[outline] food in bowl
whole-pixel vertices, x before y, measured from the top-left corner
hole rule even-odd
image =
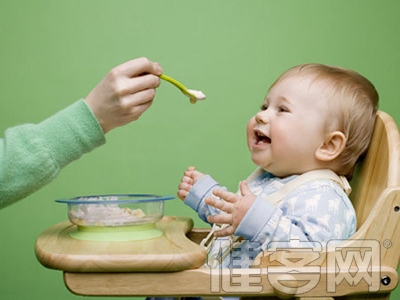
[[[139,225],[155,223],[163,217],[164,209],[164,202],[175,198],[172,196],[161,196],[150,194],[124,194],[120,195],[110,195],[84,196],[67,199],[55,200],[59,203],[67,203],[68,217],[73,224],[80,226],[124,226]]]

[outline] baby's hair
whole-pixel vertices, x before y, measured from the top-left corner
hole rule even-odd
[[[327,125],[333,129],[343,132],[347,139],[345,148],[336,160],[339,167],[336,171],[339,175],[343,175],[351,179],[354,167],[359,158],[365,154],[370,142],[374,126],[376,115],[378,108],[379,96],[373,84],[367,79],[355,71],[339,67],[330,66],[319,64],[302,64],[294,67],[283,73],[271,87],[285,78],[295,75],[305,75],[314,77],[313,82],[321,82],[325,84],[327,97],[326,101],[333,117],[329,120],[338,120],[332,124]]]

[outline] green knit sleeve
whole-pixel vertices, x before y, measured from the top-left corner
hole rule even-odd
[[[4,207],[27,196],[53,180],[64,166],[77,159],[84,154],[105,143],[104,134],[97,120],[82,98],[70,106],[38,124],[26,124],[10,128],[5,131],[4,138],[0,140],[0,208]]]

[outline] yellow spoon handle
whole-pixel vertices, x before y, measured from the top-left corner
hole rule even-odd
[[[176,86],[180,91],[190,99],[190,103],[194,104],[198,101],[196,100],[203,100],[206,98],[204,94],[200,91],[187,89],[183,84],[172,78],[164,74],[161,74],[159,77],[164,80],[169,82]]]
[[[183,93],[189,97],[194,97],[188,91],[188,90],[183,84],[172,78],[164,74],[161,74],[159,77],[164,80],[171,83],[181,90],[182,92]]]

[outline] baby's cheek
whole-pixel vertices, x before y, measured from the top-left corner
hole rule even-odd
[[[250,148],[251,142],[254,136],[253,130],[256,122],[255,123],[255,118],[253,117],[254,118],[250,119],[248,123],[246,128],[247,142],[249,148]]]

